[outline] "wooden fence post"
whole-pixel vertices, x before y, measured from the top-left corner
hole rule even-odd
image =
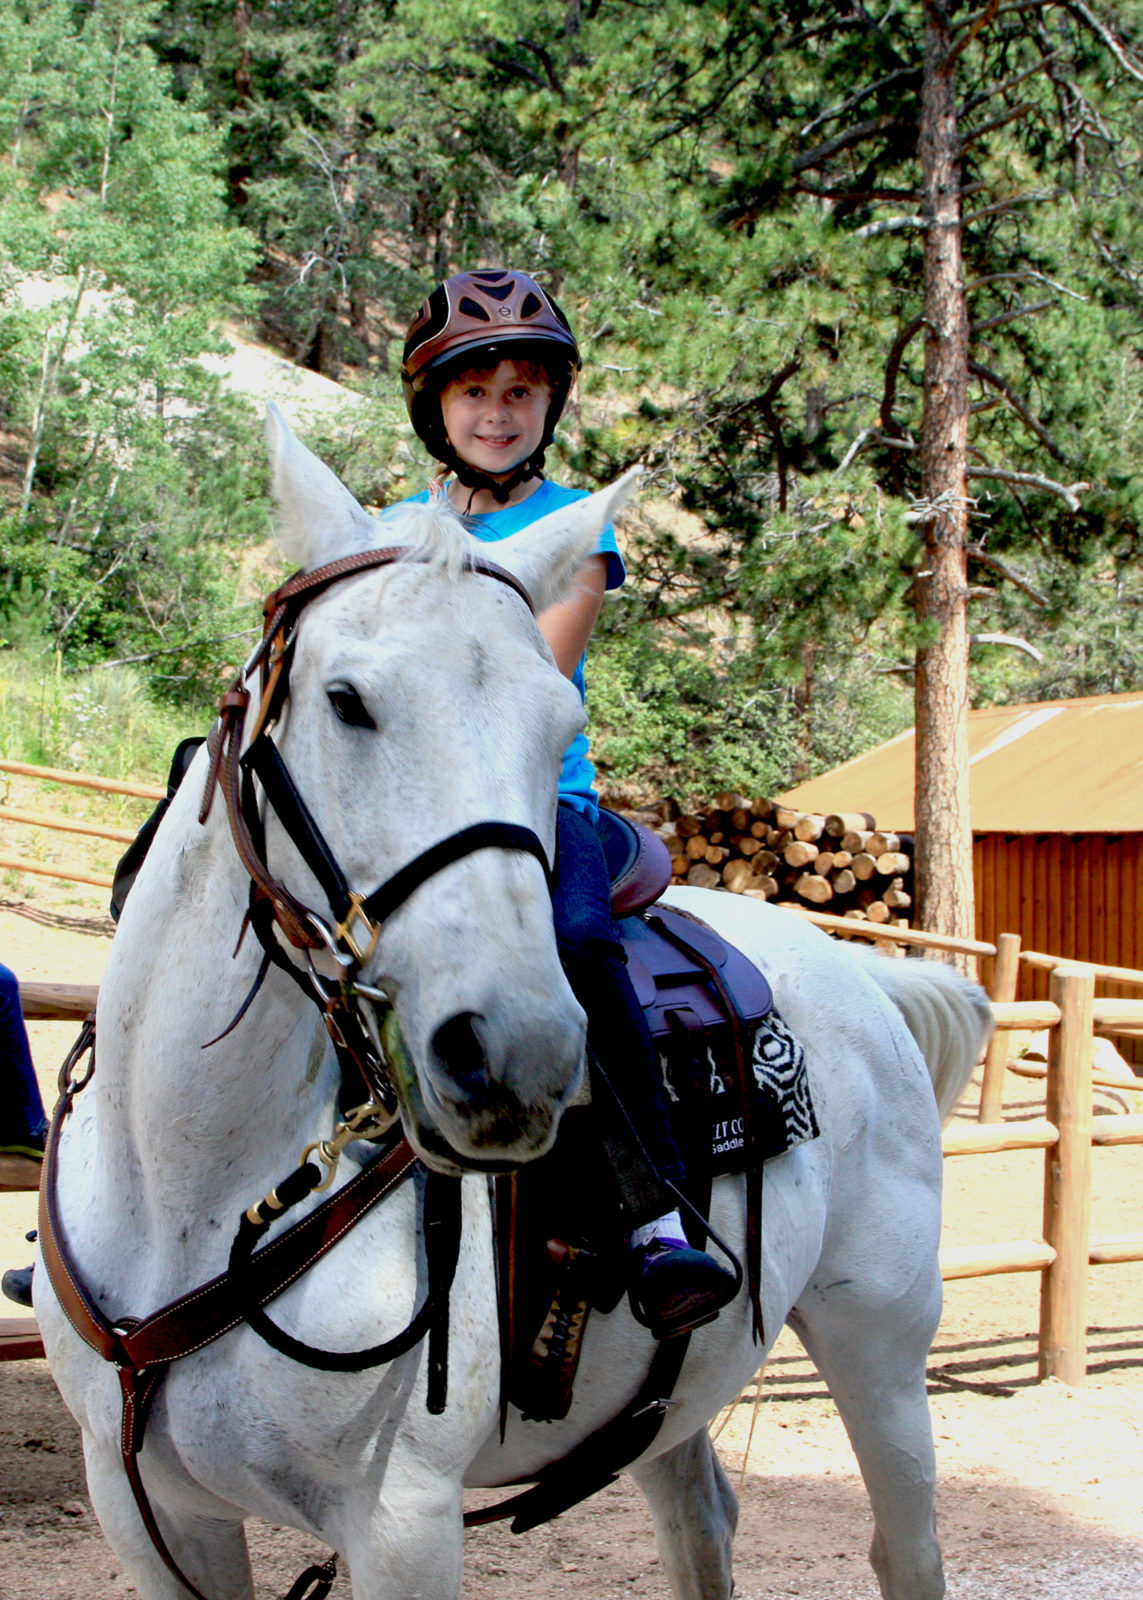
[[[1052,1031],[1048,1065],[1046,1117],[1058,1130],[1058,1142],[1045,1153],[1044,1239],[1055,1250],[1055,1259],[1043,1272],[1040,1315],[1039,1376],[1078,1386],[1086,1376],[1087,1343],[1086,1332],[1090,1241],[1094,976],[1089,968],[1061,964],[1051,975],[1050,997],[1060,1008],[1060,1022]]]
[[[978,1119],[982,1123],[999,1121],[1002,1114],[1004,1085],[1009,1051],[1009,1030],[996,1029],[988,1046],[984,1065]],[[1008,1004],[1016,999],[1021,939],[1019,934],[1003,933],[997,937],[997,949],[990,1000]]]

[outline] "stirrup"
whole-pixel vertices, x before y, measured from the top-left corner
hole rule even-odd
[[[708,1254],[686,1245],[666,1243],[656,1240],[638,1252],[640,1258],[638,1272],[628,1291],[632,1313],[659,1341],[688,1333],[713,1321],[736,1296],[739,1286],[737,1277],[722,1267]],[[659,1278],[659,1296],[651,1295],[653,1277]]]

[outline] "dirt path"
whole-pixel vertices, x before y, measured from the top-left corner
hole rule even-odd
[[[1143,1539],[1139,1479],[1143,1447],[1143,1264],[1098,1268],[1091,1276],[1091,1368],[1083,1389],[1035,1383],[1038,1278],[1031,1274],[950,1283],[929,1370],[941,1479],[939,1510],[951,1600],[1143,1600]],[[717,1445],[740,1490],[741,1516],[737,1548],[737,1593],[746,1600],[799,1595],[824,1600],[875,1600],[877,1587],[864,1557],[871,1531],[865,1495],[835,1409],[795,1341],[785,1333],[775,1348],[757,1398],[751,1390],[732,1408]],[[91,1515],[75,1428],[41,1362],[0,1365],[0,1600],[121,1600],[134,1594]],[[472,1532],[466,1544],[466,1600],[570,1600],[644,1596],[667,1600],[639,1493],[624,1481],[546,1528],[516,1540],[501,1527]],[[951,1244],[1038,1234],[1043,1160],[1030,1152],[946,1163],[946,1239]],[[98,981],[109,941],[50,929],[0,911],[0,957],[26,977]],[[1097,1152],[1093,1210],[1096,1231],[1114,1233],[1137,1228],[1143,1211],[1143,1151],[1130,1147]],[[300,1534],[258,1526],[252,1537],[260,1600],[275,1600],[318,1550]],[[0,1265],[22,1263],[29,1255],[21,1234],[34,1218],[33,1196],[1,1195]],[[72,1026],[35,1023],[30,1030],[46,1097]],[[1011,1078],[1012,1105],[1031,1101],[1032,1089]],[[97,897],[68,906],[75,915],[102,910]],[[340,1578],[332,1600],[350,1600],[348,1579]]]

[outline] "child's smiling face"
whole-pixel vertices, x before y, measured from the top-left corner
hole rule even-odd
[[[543,439],[552,390],[541,371],[531,364],[502,360],[493,368],[470,368],[449,381],[441,391],[442,418],[450,444],[465,463],[494,478],[507,475],[537,451]]]

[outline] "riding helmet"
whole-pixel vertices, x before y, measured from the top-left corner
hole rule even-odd
[[[437,287],[423,304],[409,328],[401,368],[406,404],[414,429],[433,457],[449,466],[465,485],[491,488],[498,500],[519,482],[542,471],[544,455],[566,401],[574,374],[581,364],[578,347],[565,314],[550,295],[530,276],[509,270],[491,269],[455,274]],[[497,481],[469,466],[455,454],[444,431],[439,396],[448,378],[472,365],[494,365],[502,359],[534,360],[543,367],[553,388],[543,438],[537,452],[505,481]]]

